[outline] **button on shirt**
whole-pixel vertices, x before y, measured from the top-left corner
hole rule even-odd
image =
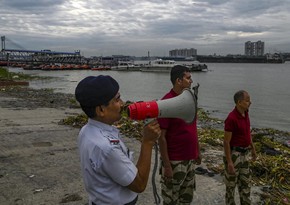
[[[224,128],[225,131],[232,132],[232,137],[230,143],[231,146],[236,147],[248,147],[251,143],[250,121],[248,112],[245,112],[245,116],[242,116],[239,112],[236,107],[229,114],[225,121]]]
[[[94,202],[96,204],[125,204],[133,200],[138,194],[125,187],[133,182],[137,174],[137,169],[132,160],[132,154],[121,140],[118,129],[112,126],[90,119],[89,119],[87,124],[82,128],[79,134],[78,143],[83,178],[86,190],[88,193],[90,202]]]

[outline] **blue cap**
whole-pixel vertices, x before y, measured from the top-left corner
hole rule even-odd
[[[110,76],[98,75],[100,76],[89,76],[80,81],[77,86],[75,90],[75,96],[80,105],[86,107],[92,107],[102,105],[107,103],[116,96],[116,95],[119,90],[119,85],[117,81]]]

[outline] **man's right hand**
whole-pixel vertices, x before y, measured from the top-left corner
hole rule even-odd
[[[146,125],[144,126],[143,131],[143,142],[151,142],[155,143],[161,135],[161,130],[159,126],[159,122],[158,124],[157,120],[154,120],[152,121]]]
[[[235,169],[233,163],[231,162],[232,163],[228,163],[228,165],[227,169],[229,174],[231,175],[235,175]]]
[[[166,180],[172,180],[173,176],[173,171],[171,166],[167,166],[169,167],[163,167],[164,171],[163,175],[164,179],[164,180],[168,181]]]

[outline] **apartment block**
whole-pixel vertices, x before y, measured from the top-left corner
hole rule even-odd
[[[254,42],[248,41],[246,42],[245,43],[245,55],[248,56],[263,56],[264,54],[264,42],[260,41]]]
[[[197,50],[193,48],[187,49],[189,48],[184,48],[182,49],[177,49],[169,51],[169,56],[174,57],[195,57],[197,54]]]

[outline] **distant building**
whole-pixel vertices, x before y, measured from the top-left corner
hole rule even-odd
[[[248,56],[263,56],[264,54],[264,42],[260,41],[255,42],[247,41],[245,44],[245,55]]]
[[[169,56],[172,57],[195,57],[197,54],[197,50],[193,48],[188,49],[186,48],[182,49],[177,49],[169,51]]]

